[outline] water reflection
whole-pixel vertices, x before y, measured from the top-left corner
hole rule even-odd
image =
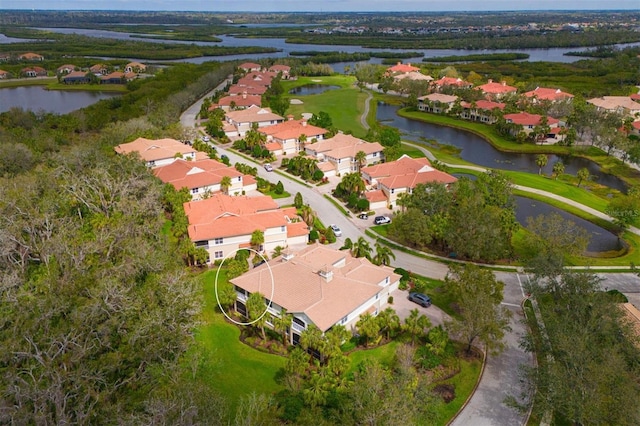
[[[464,130],[408,119],[397,115],[398,106],[382,103],[378,103],[376,119],[381,123],[400,129],[404,139],[424,144],[426,139],[433,139],[440,144],[451,145],[461,149],[460,157],[465,160],[484,167],[533,173],[538,173],[538,167],[536,161],[537,154],[512,153],[499,151],[481,137],[475,134]],[[626,184],[620,179],[615,176],[601,172],[599,165],[585,158],[549,154],[547,165],[541,170],[544,174],[551,175],[553,166],[557,161],[562,161],[565,166],[565,173],[575,175],[580,168],[587,168],[593,180],[605,186],[626,192]]]
[[[305,95],[309,95],[320,94],[330,90],[340,89],[340,86],[333,85],[311,84],[308,85],[300,86],[290,90],[288,94]]]
[[[109,99],[122,94],[110,92],[76,91],[46,90],[44,86],[21,86],[23,87],[4,88],[0,89],[0,113],[8,111],[12,108],[20,108],[37,112],[42,111],[50,113],[65,114],[86,107],[104,99]]]

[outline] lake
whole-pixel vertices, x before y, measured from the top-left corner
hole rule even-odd
[[[0,88],[0,113],[8,111],[15,107],[36,112],[42,111],[50,113],[65,114],[86,107],[104,99],[109,99],[116,96],[120,96],[122,94],[110,92],[76,91],[46,90],[44,86],[21,86],[23,87]]]
[[[302,95],[309,95],[320,94],[325,92],[331,90],[339,89],[341,86],[333,85],[309,84],[309,85],[300,86],[292,89],[288,92],[289,94]]]

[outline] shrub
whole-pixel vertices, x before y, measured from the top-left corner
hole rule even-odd
[[[402,276],[401,281],[405,281],[409,280],[410,276],[410,273],[406,270],[402,268],[398,267],[399,268],[395,268],[393,272]]]
[[[312,179],[315,181],[319,181],[323,179],[324,178],[324,174],[321,170],[317,169],[313,172]]]
[[[370,204],[370,202],[365,198],[360,198],[359,200],[358,198],[356,205],[356,209],[359,211],[369,210]]]
[[[394,297],[393,296],[389,296],[388,298],[388,302],[389,304],[393,304],[394,300]]]
[[[275,187],[275,188],[274,192],[279,195],[284,193],[284,187],[281,181],[278,181]]]
[[[315,242],[319,237],[318,231],[314,229],[310,231],[309,236],[309,241],[311,242]]]

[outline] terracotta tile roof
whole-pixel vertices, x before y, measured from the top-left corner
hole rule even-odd
[[[65,72],[70,72],[75,70],[76,66],[72,64],[65,64],[58,67],[57,70],[58,73]]]
[[[267,89],[265,86],[255,85],[243,85],[236,84],[229,87],[228,91],[229,95],[241,95],[245,93],[249,95],[261,95],[265,93]]]
[[[501,109],[499,110],[504,110],[506,104],[487,100],[479,100],[475,102],[476,106],[476,109],[490,111],[496,108]],[[472,108],[472,103],[464,101],[460,103],[463,108]]]
[[[264,148],[267,149],[269,151],[277,151],[282,149],[282,146],[277,142],[275,142],[265,143]]]
[[[502,94],[516,92],[517,88],[512,86],[508,86],[505,82],[497,83],[490,80],[489,82],[483,85],[478,86],[478,89],[482,90],[484,93],[495,94]]]
[[[269,69],[269,71],[279,73],[279,72],[283,72],[283,74],[288,74],[290,71],[291,67],[286,65],[278,64],[274,64],[276,65],[272,65]]]
[[[18,59],[33,60],[40,60],[45,58],[41,55],[31,52],[26,52],[28,53],[24,53],[18,56]]]
[[[6,75],[10,74],[8,72],[4,70],[0,70],[0,75]]]
[[[384,178],[378,179],[378,182],[382,185],[390,189],[413,188],[418,184],[421,184],[433,182],[449,184],[458,180],[453,176],[441,171],[433,169],[434,170],[424,172],[401,175],[396,175]]]
[[[640,94],[634,94],[630,95],[630,98],[635,101],[640,101]]]
[[[454,102],[459,98],[457,97],[459,96],[436,93],[432,93],[418,98],[418,100],[425,101],[425,100],[433,102],[439,102],[449,104]]]
[[[306,223],[302,221],[287,224],[287,237],[290,238],[309,234],[309,229]]]
[[[420,171],[430,171],[434,170],[431,166],[429,161],[426,157],[418,158],[412,158],[406,155],[404,155],[397,160],[365,167],[361,169],[361,173],[371,176],[373,178],[378,178],[396,175],[402,175],[410,173],[416,173]]]
[[[305,149],[309,149],[317,153],[322,153],[326,156],[334,158],[345,158],[349,157],[354,158],[358,151],[363,151],[367,154],[371,154],[374,152],[382,152],[384,148],[382,145],[377,142],[368,142],[350,135],[339,133],[334,136],[334,137],[305,145]]]
[[[274,139],[284,141],[292,139],[298,139],[303,134],[307,136],[307,140],[311,140],[312,138],[322,136],[328,132],[327,130],[308,124],[304,118],[300,120],[287,120],[277,124],[260,128],[259,131],[268,136],[272,136]]]
[[[225,115],[228,121],[236,122],[236,123],[276,121],[282,121],[284,118],[274,113],[273,114],[269,108],[263,108],[255,106],[252,106],[243,110],[233,111],[227,112]]]
[[[241,64],[238,67],[246,70],[256,69],[260,69],[261,67],[261,65],[256,63],[250,62],[246,62]]]
[[[365,198],[371,203],[375,202],[386,201],[387,197],[386,196],[382,190],[372,190],[374,191],[369,191],[365,192]]]
[[[156,161],[170,158],[174,158],[177,153],[186,154],[197,152],[193,148],[174,139],[169,138],[154,140],[143,138],[138,138],[132,142],[119,145],[115,147],[115,151],[120,154],[127,154],[133,152],[137,152],[144,161]]]
[[[632,127],[635,129],[640,131],[640,121],[636,121],[632,122]]]
[[[390,283],[398,282],[400,276],[393,273],[391,268],[383,266],[375,266],[363,258],[355,259],[348,253],[315,244],[293,255],[291,259],[285,261],[280,257],[267,262],[273,274],[273,281],[266,264],[230,281],[235,285],[252,293],[259,292],[267,297],[271,296],[273,283],[274,287],[273,302],[285,308],[291,313],[304,313],[324,332],[384,289],[379,284],[388,278]],[[332,274],[332,280],[327,280],[320,275],[321,269]]]
[[[411,72],[395,75],[393,76],[394,80],[402,80],[407,79],[415,81],[432,81],[435,79],[429,75],[425,75],[417,71],[413,71],[415,72]]]
[[[96,64],[92,66],[91,66],[89,70],[93,73],[99,73],[108,68],[103,64]]]
[[[574,97],[572,94],[564,92],[559,89],[537,87],[536,89],[524,93],[524,96],[531,98],[535,97],[540,100],[547,100],[554,101],[570,99]]]
[[[219,99],[218,104],[220,106],[230,106],[232,102],[238,107],[249,107],[253,105],[261,106],[261,96],[257,95],[239,94],[241,95],[236,95],[226,96]]]
[[[271,197],[265,196],[250,197],[246,196],[230,196],[218,193],[205,200],[187,202],[183,205],[190,224],[200,224],[209,222],[213,218],[226,213],[240,216],[254,214],[258,212],[274,210],[278,208],[277,204]]]
[[[473,85],[472,84],[463,80],[459,78],[449,77],[442,77],[442,78],[433,82],[434,85],[439,86],[447,86],[445,85],[457,86],[461,87],[466,86],[470,87]]]
[[[189,161],[179,159],[168,165],[153,169],[153,174],[165,183],[170,183],[178,190],[184,187],[191,189],[219,184],[225,175],[235,180],[239,177],[244,177],[244,175],[233,168],[212,159]]]
[[[231,197],[218,193],[208,199],[196,202],[185,203],[185,209],[189,222],[188,233],[192,241],[202,241],[220,238],[249,235],[256,230],[265,230],[271,228],[286,227],[286,233],[289,234],[288,226],[292,225],[291,220],[298,217],[295,208],[278,209],[277,204],[268,197],[263,196],[251,198],[235,196]],[[304,236],[306,227],[298,225],[291,228],[291,233]],[[252,199],[257,204],[271,204],[270,208],[251,211],[251,208],[257,208],[253,204]],[[215,200],[204,208],[200,205],[210,200]],[[239,203],[235,203],[229,199],[235,200],[239,198],[244,200]],[[259,200],[267,197],[272,201]],[[205,208],[213,205],[212,209]],[[228,204],[223,206],[219,204]]]
[[[634,113],[640,111],[640,103],[634,101],[628,96],[604,96],[601,98],[593,98],[586,101],[590,103],[597,107],[608,110],[626,109]]]
[[[124,72],[116,71],[100,77],[101,80],[120,79],[123,79],[125,76]]]
[[[405,64],[398,62],[397,64],[388,68],[387,71],[393,73],[406,73],[418,71],[421,69],[418,67],[413,66],[409,63]]]
[[[318,162],[316,166],[317,166],[318,169],[324,172],[332,171],[335,170],[335,165],[332,163],[328,161],[321,161],[323,162]]]
[[[539,125],[541,121],[541,116],[537,114],[532,114],[525,112],[519,112],[521,113],[507,114],[504,115],[504,119],[513,123],[525,126],[532,125]],[[549,125],[556,124],[560,121],[552,117],[547,117],[547,121]]]
[[[89,73],[82,71],[72,71],[62,77],[63,80],[70,78],[68,79],[87,77],[85,76]]]
[[[275,75],[272,73],[254,71],[247,74],[238,80],[237,84],[241,86],[244,85],[253,86],[251,85],[260,86],[269,86],[272,80]]]

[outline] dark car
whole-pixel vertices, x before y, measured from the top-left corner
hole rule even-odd
[[[429,296],[426,295],[421,293],[415,292],[410,292],[408,298],[409,300],[420,305],[424,307],[427,307],[431,306],[432,302]]]
[[[383,224],[387,224],[391,222],[391,219],[385,216],[376,216],[374,220],[374,223],[377,225]]]

